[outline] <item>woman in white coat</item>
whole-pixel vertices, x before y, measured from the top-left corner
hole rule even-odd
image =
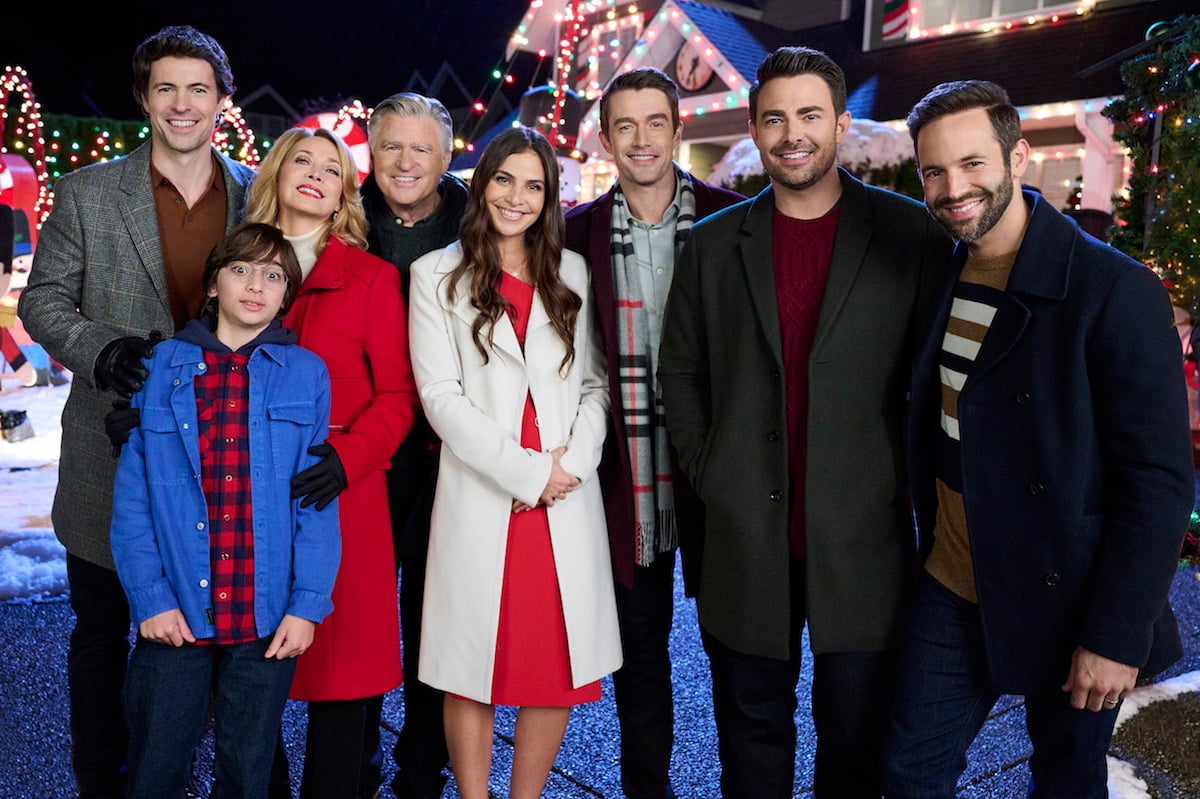
[[[559,200],[557,160],[546,138],[533,128],[506,129],[487,146],[474,173],[460,240],[417,260],[411,267],[410,350],[422,405],[442,443],[425,587],[419,680],[446,692],[445,727],[452,768],[463,799],[487,798],[496,704],[518,706],[510,795],[514,799],[539,797],[564,736],[571,705],[600,699],[599,679],[621,666],[621,656],[603,507],[596,473],[607,423],[608,395],[604,363],[593,328],[588,272],[581,255],[563,250],[563,218]]]

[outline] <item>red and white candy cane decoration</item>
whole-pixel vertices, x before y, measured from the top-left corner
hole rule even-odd
[[[370,154],[366,132],[363,127],[355,121],[354,117],[356,113],[352,106],[347,106],[336,113],[332,112],[313,114],[299,120],[296,125],[302,127],[328,129],[338,135],[348,146],[355,160],[360,184],[370,172]]]
[[[15,182],[11,173],[4,162],[0,160],[0,203],[12,205],[12,203],[9,196],[12,192]]]

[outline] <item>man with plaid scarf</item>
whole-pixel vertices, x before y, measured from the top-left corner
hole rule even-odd
[[[702,506],[677,467],[668,439],[655,374],[663,313],[676,257],[696,220],[742,200],[742,195],[703,183],[682,169],[671,157],[682,136],[676,84],[661,71],[645,66],[616,76],[603,94],[600,107],[601,143],[614,160],[619,176],[612,189],[594,201],[572,208],[566,215],[566,247],[586,256],[592,277],[600,334],[605,345],[611,394],[611,425],[600,469],[609,532],[624,663],[613,677],[621,733],[622,788],[629,799],[662,799],[673,796],[668,775],[673,738],[673,710],[668,643],[673,613],[675,550],[682,544],[686,585],[695,583],[696,552],[703,529]]]

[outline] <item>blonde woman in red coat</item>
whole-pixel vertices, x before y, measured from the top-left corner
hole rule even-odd
[[[295,249],[305,277],[284,324],[296,332],[300,345],[322,356],[330,374],[332,401],[329,438],[320,448],[321,462],[298,475],[276,475],[292,480],[293,496],[320,506],[338,495],[343,557],[333,592],[334,610],[318,628],[312,647],[300,658],[290,697],[308,702],[308,731],[300,796],[337,799],[371,796],[379,783],[378,765],[369,764],[377,743],[377,705],[402,681],[396,579],[385,478],[391,455],[412,426],[418,401],[408,354],[406,316],[399,275],[393,265],[365,251],[368,225],[361,206],[354,158],[340,138],[328,130],[296,127],[280,136],[261,166],[248,200],[248,219],[278,225]]]

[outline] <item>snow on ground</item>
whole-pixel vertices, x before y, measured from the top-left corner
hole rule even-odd
[[[0,392],[0,411],[25,410],[33,427],[34,436],[20,441],[0,440],[0,601],[34,602],[62,598],[67,592],[65,551],[54,536],[49,518],[58,475],[59,448],[61,439],[61,413],[69,391],[69,384],[55,387],[11,388],[13,381],[5,381]],[[1181,693],[1200,689],[1200,672],[1192,672],[1160,684],[1141,687],[1133,691],[1124,703],[1117,722],[1118,726],[1147,704],[1172,698]],[[1109,756],[1109,794],[1116,799],[1149,799],[1146,783],[1136,775],[1134,766]]]
[[[51,506],[57,483],[62,411],[70,385],[24,388],[6,378],[0,391],[0,411],[25,411],[34,431],[32,436],[19,441],[0,440],[0,600],[34,601],[62,597],[67,591],[65,551],[53,534],[50,519]]]

